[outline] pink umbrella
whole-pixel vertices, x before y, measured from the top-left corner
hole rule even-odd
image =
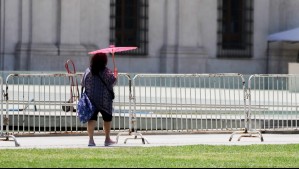
[[[98,50],[91,52],[87,53],[93,55],[99,53],[111,53],[113,57],[113,60],[114,66],[115,68],[115,63],[114,54],[117,52],[121,52],[125,51],[134,50],[138,48],[136,47],[115,47],[114,45],[110,45],[110,47],[108,48],[106,48]]]

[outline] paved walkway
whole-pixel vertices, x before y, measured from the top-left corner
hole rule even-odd
[[[299,134],[263,134],[264,142],[261,142],[259,138],[242,138],[241,141],[237,141],[239,136],[240,135],[235,135],[231,142],[228,141],[231,135],[229,134],[193,134],[189,135],[147,135],[143,136],[151,143],[149,144],[142,144],[142,141],[140,139],[134,140],[128,140],[127,144],[124,144],[124,140],[127,138],[132,138],[132,136],[121,136],[119,139],[119,143],[110,147],[146,147],[169,146],[196,145],[229,145],[227,146],[236,145],[242,145],[265,144],[299,144]],[[59,136],[57,137],[21,137],[17,138],[18,142],[22,145],[19,147],[15,147],[14,141],[0,141],[0,149],[30,149],[35,148],[39,149],[56,148],[87,148],[88,136]],[[95,139],[97,146],[94,148],[104,148],[104,136],[96,136]],[[113,139],[117,138],[114,135],[112,138]]]

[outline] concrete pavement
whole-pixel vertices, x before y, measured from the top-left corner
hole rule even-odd
[[[240,145],[270,144],[299,144],[299,134],[263,134],[264,142],[261,142],[259,138],[242,138],[241,141],[237,141],[240,135],[234,135],[233,140],[229,142],[230,134],[184,134],[180,135],[145,135],[144,137],[148,140],[150,144],[142,144],[141,139],[133,140],[130,139],[125,145],[124,142],[126,138],[134,138],[131,136],[120,136],[118,144],[111,146],[112,147],[147,147],[170,146],[197,145],[225,145],[229,146]],[[0,141],[0,149],[30,149],[37,148],[35,149],[64,148],[90,148],[87,146],[88,140],[88,136],[56,136],[54,137],[17,137],[18,142],[22,145],[16,148],[14,142],[10,141]],[[104,136],[95,136],[95,141],[97,146],[92,148],[104,148]],[[112,136],[112,139],[116,139],[116,136]]]

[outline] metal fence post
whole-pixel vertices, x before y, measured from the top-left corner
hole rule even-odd
[[[117,136],[116,141],[118,142],[120,136],[122,135],[126,135],[133,136],[133,138],[126,138],[124,142],[126,144],[128,140],[133,139],[141,139],[143,144],[147,143],[145,142],[149,143],[142,135],[141,133],[137,132],[137,121],[136,117],[135,112],[136,105],[134,92],[132,92],[135,90],[134,83],[134,77],[132,82],[132,80],[130,76],[131,75],[126,75],[129,81],[129,114],[128,112],[129,118],[129,128],[128,132],[120,132]],[[132,110],[132,101],[133,103],[133,109],[135,110]],[[137,137],[139,136],[140,138]],[[133,91],[132,90],[133,87]]]
[[[246,108],[244,113],[245,117],[245,127],[244,131],[237,131],[232,134],[229,140],[230,141],[231,141],[234,135],[239,134],[243,134],[239,137],[238,141],[240,141],[242,137],[255,137],[259,136],[262,142],[264,141],[263,137],[261,133],[262,132],[252,130],[251,125],[251,90],[250,83],[252,76],[249,79],[248,90],[246,90],[246,85],[245,80],[242,76],[243,81],[244,95],[244,103]],[[249,100],[249,105],[247,109],[246,99],[247,101],[247,99]]]

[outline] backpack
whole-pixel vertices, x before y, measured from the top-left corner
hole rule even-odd
[[[92,116],[95,111],[95,108],[89,99],[85,92],[82,92],[81,96],[78,103],[78,116],[81,123],[85,123],[89,121],[90,120]]]
[[[78,102],[78,106],[77,111],[79,119],[81,123],[85,123],[89,121],[93,115],[96,109],[95,107],[90,100],[86,94],[84,88],[85,75],[84,74],[82,82],[83,80],[83,82],[81,90],[81,96]]]

